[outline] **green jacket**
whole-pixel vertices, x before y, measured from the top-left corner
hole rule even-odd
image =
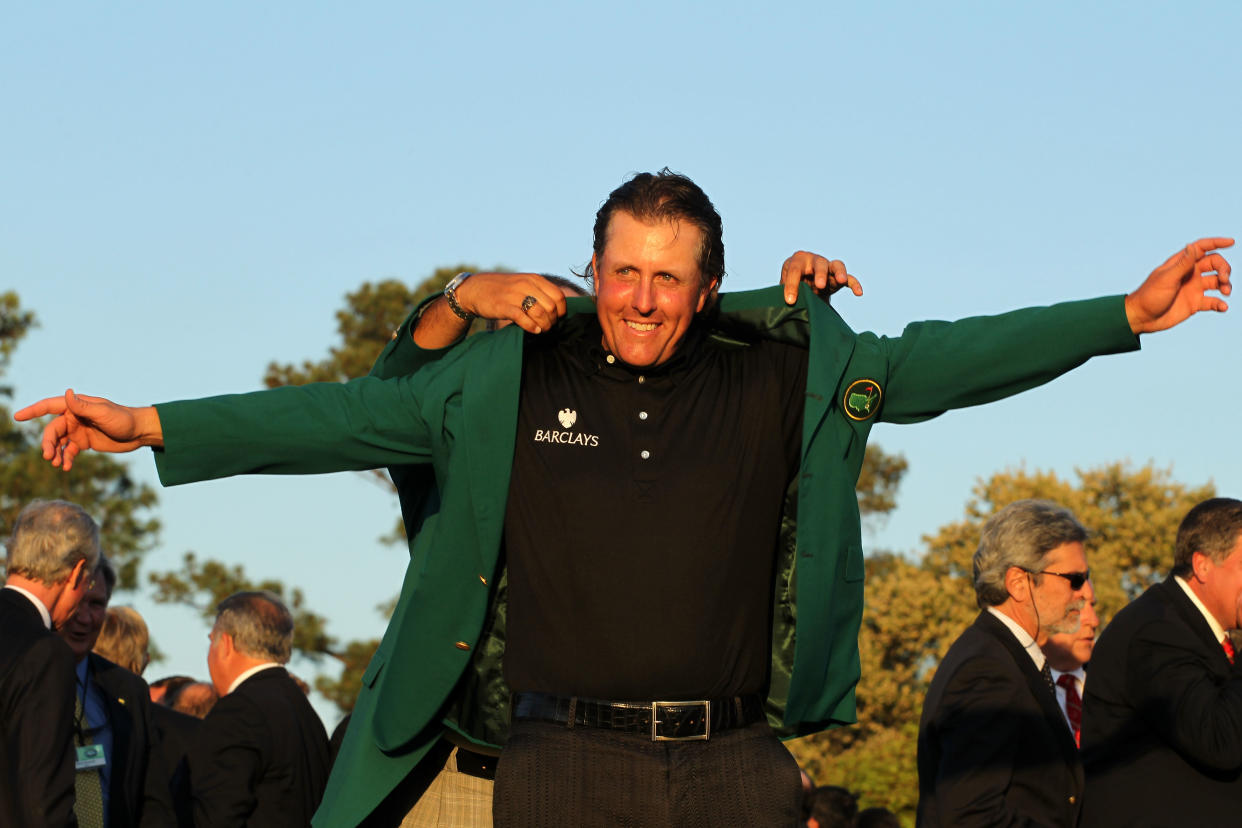
[[[403,512],[411,532],[411,557],[394,615],[369,667],[315,825],[356,825],[406,775],[448,726],[479,744],[502,744],[507,726],[507,690],[500,679],[504,613],[502,575],[497,566],[514,444],[524,334],[515,327],[471,339],[447,352],[423,352],[411,343],[408,319],[378,360],[374,376],[342,384],[320,384],[159,405],[166,447],[155,455],[162,483],[169,485],[246,473],[305,474],[386,466],[402,468]],[[855,721],[854,687],[860,672],[857,642],[863,599],[863,549],[854,487],[873,422],[918,422],[954,408],[989,402],[1041,384],[1097,355],[1136,349],[1120,296],[947,322],[914,322],[896,339],[852,332],[832,309],[803,290],[796,306],[786,307],[777,288],[720,296],[719,337],[742,346],[757,335],[805,345],[809,350],[801,471],[790,488],[775,588],[769,718],[787,736]],[[571,300],[571,312],[591,311],[591,300]]]

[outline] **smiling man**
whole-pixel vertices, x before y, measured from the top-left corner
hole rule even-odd
[[[379,466],[423,468],[398,480],[412,558],[391,624],[369,667],[315,825],[351,825],[401,814],[443,762],[441,737],[484,751],[505,747],[496,778],[495,816],[502,825],[724,824],[793,825],[799,813],[799,770],[776,737],[854,721],[863,563],[855,485],[871,427],[879,420],[906,423],[1020,392],[1102,354],[1136,349],[1136,334],[1168,328],[1200,310],[1225,310],[1210,291],[1229,292],[1229,264],[1213,250],[1231,241],[1205,238],[1172,257],[1131,294],[948,323],[914,323],[898,338],[856,333],[797,280],[850,282],[841,265],[803,253],[787,260],[785,289],[716,295],[725,271],[721,219],[705,193],[686,177],[664,171],[636,175],[608,196],[596,215],[590,271],[598,300],[567,299],[546,279],[462,274],[403,324],[367,379],[136,408],[66,393],[18,412],[19,418],[58,414],[45,430],[44,455],[66,470],[82,449],[125,451],[151,445],[165,485],[245,473],[312,473]],[[425,349],[419,331],[475,318],[509,318],[517,324],[446,351]]]

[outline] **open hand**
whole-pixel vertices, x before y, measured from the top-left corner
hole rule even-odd
[[[1208,295],[1208,291],[1218,291],[1223,297],[1231,294],[1230,264],[1216,249],[1232,246],[1234,242],[1232,238],[1210,237],[1192,242],[1153,271],[1140,287],[1126,297],[1125,304],[1131,330],[1137,334],[1163,330],[1174,326],[1200,311],[1226,312],[1228,305],[1222,298]]]

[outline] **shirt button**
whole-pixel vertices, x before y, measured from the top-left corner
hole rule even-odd
[[[613,355],[609,354],[606,357],[606,362],[609,364],[614,364],[615,362],[615,358]]]
[[[470,649],[470,645],[464,641],[457,641],[454,646],[458,649],[464,651]]]
[[[648,419],[648,413],[645,411],[640,411],[638,415],[639,419],[644,421]]]
[[[640,452],[640,457],[645,460],[650,458],[650,453],[647,449]]]

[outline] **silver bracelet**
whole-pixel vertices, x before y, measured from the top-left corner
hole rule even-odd
[[[455,294],[456,290],[469,276],[474,275],[470,272],[461,272],[452,278],[447,284],[443,292],[444,297],[453,313],[465,322],[470,322],[474,320],[477,315],[466,311],[462,308],[457,299]]]

